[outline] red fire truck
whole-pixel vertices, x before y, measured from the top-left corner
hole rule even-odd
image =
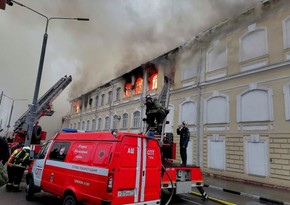
[[[38,125],[38,121],[41,117],[46,116],[52,116],[54,112],[53,110],[52,103],[61,92],[70,84],[72,80],[72,76],[64,76],[58,81],[39,99],[37,103],[37,112],[36,110],[37,121],[34,125],[33,130],[31,142],[31,146],[32,150],[34,150],[35,153],[39,152],[39,151],[41,147],[40,143],[41,141],[46,139],[46,132],[42,131],[42,128]],[[20,143],[24,143],[27,133],[27,118],[29,114],[30,114],[28,109],[15,123],[14,127],[14,131],[13,142],[9,144],[11,149],[12,148],[16,146]]]
[[[147,205],[155,205],[160,204],[161,189],[171,189],[174,194],[191,192],[192,187],[199,187],[202,191],[202,175],[199,167],[193,166],[182,167],[169,163],[162,164],[161,150],[157,140],[141,134],[124,133],[115,131],[109,132],[78,132],[77,130],[67,129],[68,133],[64,132],[58,134],[44,145],[31,165],[26,176],[27,182],[27,200],[32,200],[35,193],[42,190],[50,193],[62,198],[64,205],[86,204],[103,205],[118,205],[122,204]]]

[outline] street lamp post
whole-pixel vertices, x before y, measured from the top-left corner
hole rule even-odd
[[[38,70],[37,76],[34,93],[33,100],[31,105],[29,105],[29,114],[26,121],[27,125],[27,135],[25,141],[25,146],[29,146],[31,142],[31,139],[34,125],[37,120],[37,103],[40,85],[44,61],[47,42],[48,36],[47,31],[50,20],[70,20],[85,21],[89,21],[89,19],[87,18],[76,18],[56,17],[50,17],[50,18],[39,12],[33,9],[13,0],[8,1],[11,3],[12,2],[20,6],[24,7],[41,16],[45,18],[46,20],[45,32],[44,33],[41,52]]]
[[[8,121],[7,125],[6,138],[8,135],[9,129],[11,125],[10,126],[13,110],[14,106],[14,102],[17,101],[25,101],[29,99],[14,99],[4,94],[1,95],[4,96],[10,99],[11,101],[12,99],[12,103],[11,107]]]

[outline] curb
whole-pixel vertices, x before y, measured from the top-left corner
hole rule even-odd
[[[261,202],[266,202],[271,203],[277,205],[290,205],[290,203],[288,202],[282,202],[277,200],[265,198],[265,197],[258,196],[256,195],[243,192],[240,192],[219,187],[212,185],[204,184],[204,187],[207,187],[219,190],[225,192],[227,192],[233,194],[244,196],[256,199],[260,201]]]

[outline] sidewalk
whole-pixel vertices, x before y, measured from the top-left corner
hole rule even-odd
[[[273,204],[286,205],[290,205],[290,191],[288,190],[279,189],[274,187],[266,187],[248,183],[244,182],[231,180],[205,175],[203,177],[205,186],[208,187],[226,192],[233,193],[231,194],[241,195],[254,198],[259,200],[262,202],[267,202]]]

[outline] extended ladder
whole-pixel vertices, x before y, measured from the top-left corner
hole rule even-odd
[[[64,76],[57,82],[40,98],[37,103],[38,104],[36,114],[38,120],[41,116],[50,116],[55,112],[52,110],[52,106],[51,104],[62,91],[69,85],[72,80],[72,76]],[[28,117],[29,113],[29,109],[15,122],[14,128],[14,132],[17,133],[21,131],[25,131],[27,130],[23,130],[25,126],[26,122],[26,118]]]

